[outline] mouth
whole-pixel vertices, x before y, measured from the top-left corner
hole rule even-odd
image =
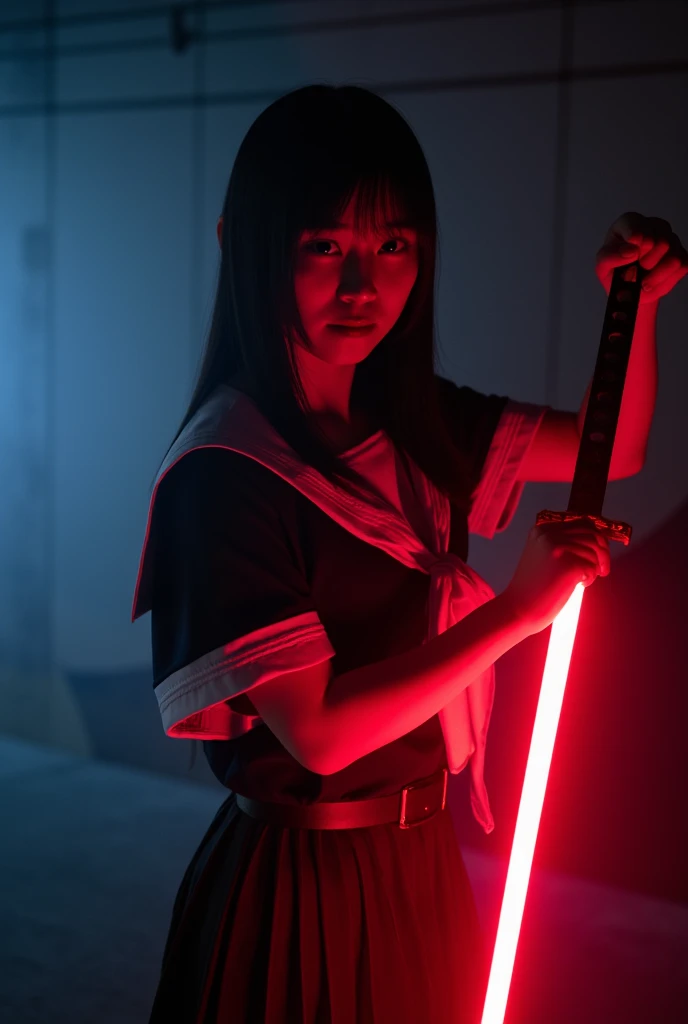
[[[335,324],[328,324],[327,327],[340,333],[359,335],[367,334],[374,330],[377,325],[373,322],[356,322],[352,321],[348,322]]]

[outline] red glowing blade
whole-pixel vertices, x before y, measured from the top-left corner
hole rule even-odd
[[[569,600],[553,622],[520,803],[481,1024],[503,1024],[539,825],[584,589],[579,583]],[[565,512],[542,511],[537,518],[536,525],[585,520],[608,538],[629,544],[632,528],[626,523],[603,518],[602,509],[639,303],[642,280],[647,272],[635,261],[615,268],[608,298],[595,370],[593,375],[568,507]]]
[[[552,624],[550,637],[516,825],[481,1024],[503,1024],[536,841],[563,699],[584,589],[580,583]]]

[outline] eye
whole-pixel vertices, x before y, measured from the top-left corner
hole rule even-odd
[[[398,248],[388,254],[392,255],[400,254],[405,251],[409,247],[407,241],[400,236],[394,236],[384,243],[384,245],[399,243],[403,243],[403,248]]]
[[[309,243],[304,246],[305,250],[313,252],[317,255],[330,255],[329,253],[321,252],[316,250],[316,246],[331,246],[335,243],[333,241],[325,239],[319,239]]]
[[[315,246],[332,246],[338,244],[331,239],[317,239],[305,245],[304,249],[312,252],[316,255],[328,256],[335,255],[337,253],[323,252],[316,250]],[[407,241],[401,236],[393,236],[385,242],[381,248],[393,244],[399,245],[399,243],[403,243],[403,248],[397,248],[393,251],[387,250],[386,255],[399,255],[409,248]]]

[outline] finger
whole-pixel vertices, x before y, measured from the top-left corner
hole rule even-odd
[[[594,558],[596,567],[598,571],[601,575],[608,575],[611,568],[611,559],[608,549],[596,545],[591,551],[591,556]]]
[[[670,292],[675,286],[688,272],[688,254],[679,256],[675,255],[666,257],[666,263],[662,262],[644,279],[642,287],[642,293],[646,300],[655,301]]]
[[[605,576],[609,574],[611,569],[611,556],[608,548],[598,548],[598,561],[600,572],[600,574]]]
[[[669,279],[674,279],[681,269],[681,259],[673,255],[667,255],[657,264],[653,270],[646,275],[643,281],[643,286],[644,290],[649,291],[660,286]]]
[[[655,242],[651,249],[640,257],[640,265],[645,269],[652,269],[656,267],[669,251],[671,247],[668,240],[663,239]]]
[[[556,546],[559,558],[565,552],[570,551],[581,557],[594,560],[602,574],[607,575],[611,567],[611,560],[609,548],[609,540],[596,530],[593,535],[588,534],[569,535]]]
[[[650,252],[662,236],[655,237],[643,233],[639,231],[635,231],[630,233],[628,237],[624,239],[624,244],[629,245],[634,247],[640,259]]]
[[[565,562],[570,561],[573,568],[579,568],[583,571],[590,570],[607,575],[608,566],[604,552],[594,545],[588,545],[581,543],[567,543],[555,547],[553,551],[555,557]]]
[[[597,254],[597,266],[599,271],[604,275],[610,274],[618,266],[624,266],[638,260],[638,246],[621,245],[615,244],[602,247]]]

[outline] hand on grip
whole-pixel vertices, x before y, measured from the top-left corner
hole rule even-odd
[[[530,532],[520,560],[514,574],[503,595],[510,603],[514,612],[527,626],[530,633],[539,632],[550,624],[569,599],[577,584],[582,582],[587,588],[599,575],[608,575],[610,568],[609,541],[589,523],[584,522],[545,523],[535,526]]]

